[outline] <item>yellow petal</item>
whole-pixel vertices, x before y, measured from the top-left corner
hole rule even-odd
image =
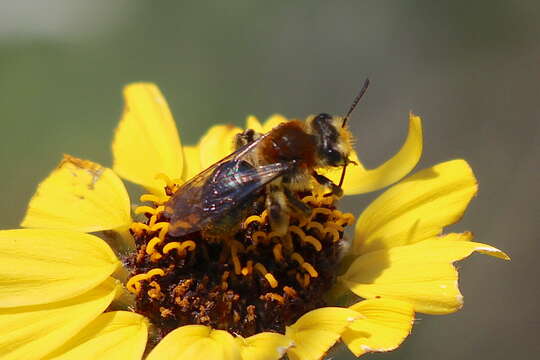
[[[58,302],[41,305],[0,309],[0,359],[23,359],[28,360],[41,359],[65,343],[89,323],[102,313],[115,297],[118,290],[117,284],[113,281],[107,281],[101,285],[77,297]]]
[[[288,350],[287,354],[291,360],[314,360],[321,359],[325,354],[335,343],[339,338],[346,327],[353,321],[359,317],[358,313],[351,309],[335,307],[326,307],[317,309],[309,312],[302,316],[291,326],[286,328],[286,336],[294,341],[295,346]]]
[[[258,133],[260,133],[264,132],[263,126],[255,116],[251,115],[247,117],[246,122],[246,129],[251,129]]]
[[[505,259],[509,259],[507,255],[497,249],[485,244],[467,241],[456,241],[456,235],[437,237],[422,241],[415,244],[374,251],[358,257],[340,279],[356,294],[364,298],[385,297],[406,301],[414,305],[415,311],[431,314],[446,314],[459,310],[462,305],[462,297],[458,288],[458,274],[452,263],[468,256],[475,251]],[[465,237],[471,236],[466,232]]]
[[[42,304],[71,298],[86,292],[100,284],[111,275],[120,264],[110,247],[101,239],[92,235],[65,230],[25,229],[0,231],[0,307],[13,307]]]
[[[410,114],[409,119],[409,126],[407,138],[399,151],[390,159],[375,169],[367,170],[362,166],[356,153],[351,154],[351,159],[359,164],[358,166],[353,165],[347,166],[347,172],[343,186],[344,193],[347,195],[360,194],[375,191],[390,185],[398,181],[412,171],[420,159],[422,152],[423,142],[421,121],[420,117]],[[335,182],[338,183],[341,175],[341,169],[335,169],[325,174]]]
[[[175,123],[166,101],[159,89],[152,83],[135,83],[126,86],[124,90],[125,106],[122,118],[116,131],[112,147],[114,159],[114,164],[113,168],[118,174],[126,179],[143,186],[150,191],[159,194],[163,192],[163,182],[154,178],[157,174],[162,173],[173,179],[182,177],[182,149]]]
[[[187,325],[176,329],[167,335],[152,351],[149,355],[146,360],[181,360],[185,359],[196,360],[241,360],[239,347],[232,335],[225,331],[221,330],[215,330],[209,327],[201,325]]]
[[[74,337],[47,357],[47,359],[64,360],[98,359],[101,360],[141,360],[144,351],[147,339],[147,320],[142,316],[131,312],[123,311],[107,312],[101,315],[88,325]]]
[[[192,178],[203,170],[201,167],[200,155],[199,146],[183,146],[184,158],[184,164],[183,171],[182,180],[186,181]]]
[[[264,122],[262,130],[263,134],[264,133],[268,132],[279,125],[280,124],[288,121],[288,119],[283,116],[279,114],[275,114],[271,116]]]
[[[234,150],[234,136],[242,131],[240,128],[229,125],[217,125],[210,128],[205,135],[201,138],[198,146],[200,153],[201,168],[205,169],[209,167],[233,152]]]
[[[29,205],[26,215],[21,225],[24,227],[66,229],[87,232],[103,231],[128,226],[131,222],[129,196],[122,182],[113,171],[92,162],[65,155],[58,167],[39,186]]]
[[[397,348],[410,333],[414,320],[414,313],[413,306],[406,302],[388,299],[373,299],[361,301],[350,307],[362,315],[362,318],[356,320],[346,329],[342,335],[342,339],[348,347],[357,357],[368,352],[380,352],[389,351]]]
[[[416,174],[405,179],[385,192],[369,205],[361,215],[356,225],[356,232],[353,244],[353,253],[360,254],[380,249],[413,243],[441,233],[443,228],[458,221],[461,217],[470,201],[477,191],[477,184],[473,172],[465,160],[452,160],[421,171]]]
[[[292,340],[282,334],[267,332],[262,332],[247,338],[239,336],[235,338],[240,348],[242,360],[280,360],[290,347],[294,344]]]

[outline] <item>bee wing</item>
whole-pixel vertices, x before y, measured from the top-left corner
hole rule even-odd
[[[174,236],[183,236],[203,229],[233,210],[256,198],[260,189],[273,180],[286,173],[293,168],[295,162],[277,163],[254,167],[244,159],[255,147],[262,137],[254,142],[246,145],[205,170],[183,185],[171,198],[166,205],[165,214],[169,219],[171,225],[169,233]]]

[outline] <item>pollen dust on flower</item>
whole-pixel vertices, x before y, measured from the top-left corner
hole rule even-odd
[[[169,224],[163,213],[163,204],[168,200],[154,195],[143,195],[141,199],[153,204],[140,207],[135,211],[146,219],[132,224],[131,231],[136,241],[137,249],[127,262],[132,274],[127,284],[127,289],[136,295],[135,311],[149,318],[162,336],[182,325],[201,324],[247,336],[266,331],[285,332],[285,326],[290,325],[306,312],[326,305],[322,296],[334,284],[339,253],[343,245],[343,234],[345,227],[353,223],[354,217],[335,208],[335,198],[308,193],[297,194],[313,209],[310,218],[291,217],[288,233],[284,236],[278,236],[271,231],[263,201],[254,204],[252,213],[246,217],[238,231],[227,239],[206,238],[200,231],[187,236],[175,237],[168,234]],[[177,190],[178,186],[169,181],[165,191],[169,196]]]

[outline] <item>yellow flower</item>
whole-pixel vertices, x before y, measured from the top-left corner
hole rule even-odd
[[[170,274],[168,269],[150,267],[170,255],[179,261],[187,261],[186,253],[193,252],[197,244],[188,241],[163,244],[167,229],[159,219],[160,204],[167,199],[157,173],[185,181],[231,152],[232,137],[242,129],[220,125],[212,127],[196,146],[182,146],[172,116],[162,95],[153,84],[138,83],[125,89],[126,107],[113,144],[114,163],[113,170],[68,155],[40,186],[31,201],[22,226],[30,229],[0,231],[0,359],[141,359],[146,350],[146,359],[279,359],[286,353],[290,359],[320,359],[340,338],[357,357],[365,352],[393,350],[410,333],[415,313],[444,314],[458,310],[462,304],[457,272],[452,264],[476,251],[508,259],[504,253],[488,245],[472,242],[472,233],[442,235],[443,228],[459,220],[478,187],[472,171],[463,159],[445,162],[406,178],[379,196],[359,217],[350,250],[340,263],[344,270],[327,298],[336,298],[349,291],[364,299],[349,306],[311,307],[291,317],[292,321],[278,321],[282,313],[270,313],[267,322],[277,321],[287,326],[280,332],[241,328],[248,336],[203,325],[169,322],[170,309],[160,305],[169,292],[175,292],[178,306],[192,307],[189,285],[167,288],[160,286]],[[422,137],[420,118],[410,115],[408,138],[398,154],[376,169],[368,170],[359,165],[350,169],[343,187],[347,195],[376,190],[396,182],[412,170],[421,155]],[[330,249],[336,249],[350,217],[332,208],[314,194],[309,201],[319,205],[330,235],[338,240]],[[118,175],[143,187],[152,193],[140,198],[154,205],[137,207],[135,217],[147,217],[142,223],[132,221],[129,196]],[[298,254],[291,256],[304,273],[296,280],[307,289],[310,283],[322,284],[322,273]],[[243,265],[235,262],[239,275],[256,272],[265,287],[276,285],[280,280],[260,264]],[[284,294],[267,293],[264,301],[274,310],[296,296],[293,287],[284,286]],[[247,127],[264,133],[287,119],[276,115],[263,124],[253,117],[248,118]],[[321,241],[303,232],[306,224],[298,225],[292,230],[304,242],[320,251]],[[223,272],[223,295],[229,285],[227,272]],[[228,259],[239,260],[232,246]],[[212,311],[212,304],[200,304],[203,311]],[[200,311],[196,318],[202,323],[208,321]],[[147,268],[134,271],[134,264],[145,264]],[[340,176],[337,170],[326,175],[335,179]],[[263,223],[263,215],[248,220]],[[148,327],[154,327],[148,343]],[[313,220],[313,227],[325,227]],[[168,182],[169,191],[177,185]],[[235,317],[225,308],[222,313]],[[273,255],[280,257],[279,247]],[[351,157],[360,165],[357,155]]]

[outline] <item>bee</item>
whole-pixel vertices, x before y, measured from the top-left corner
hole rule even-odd
[[[367,79],[344,117],[333,116],[323,113],[309,117],[304,121],[293,120],[281,124],[264,134],[248,129],[236,136],[234,143],[236,150],[232,153],[200,173],[182,185],[171,197],[165,205],[164,215],[170,221],[169,234],[175,238],[199,231],[214,237],[225,237],[234,232],[248,212],[253,204],[263,197],[272,231],[278,236],[286,233],[291,213],[310,214],[311,208],[299,199],[297,193],[313,190],[313,180],[330,191],[326,195],[341,197],[343,193],[342,186],[347,165],[354,162],[349,159],[352,148],[351,142],[352,136],[346,126],[348,119],[370,84]],[[343,167],[339,185],[316,171],[335,167]]]

